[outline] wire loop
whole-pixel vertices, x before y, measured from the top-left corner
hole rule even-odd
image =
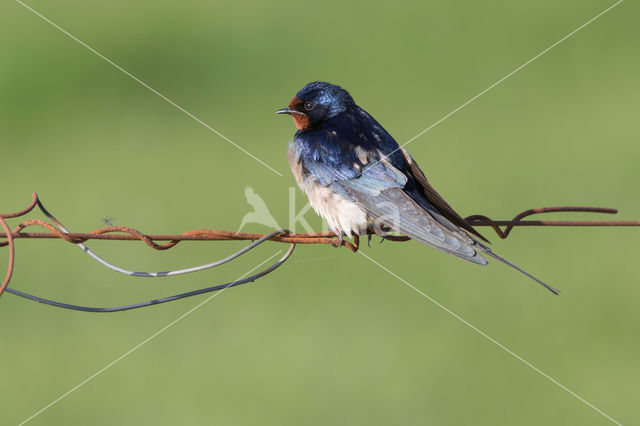
[[[7,272],[0,288],[0,296],[5,291],[24,298],[57,307],[88,312],[115,312],[145,307],[177,300],[201,294],[218,291],[252,282],[272,272],[288,260],[297,244],[328,244],[336,246],[344,246],[354,252],[359,249],[359,235],[354,236],[353,242],[346,241],[331,232],[317,233],[292,233],[285,229],[277,230],[267,234],[243,233],[218,230],[195,230],[175,235],[147,235],[136,229],[124,226],[110,226],[101,228],[88,233],[70,233],[44,206],[35,192],[31,203],[24,209],[14,213],[0,214],[0,225],[4,231],[0,236],[0,247],[8,246],[9,256]],[[175,295],[132,304],[110,307],[91,307],[64,303],[47,299],[8,287],[14,269],[15,251],[15,239],[54,238],[61,239],[76,245],[101,264],[115,271],[126,275],[138,277],[161,277],[185,274],[213,268],[234,260],[267,241],[285,243],[289,244],[289,248],[280,259],[266,268],[248,277]],[[169,250],[182,241],[224,241],[243,240],[252,241],[248,245],[224,258],[205,264],[172,271],[154,272],[139,272],[127,270],[105,260],[84,244],[86,241],[95,239],[128,241],[137,240],[156,250]],[[491,226],[500,238],[506,239],[515,226],[640,226],[640,221],[572,221],[522,220],[534,214],[565,212],[581,212],[615,214],[617,210],[608,208],[563,206],[528,209],[518,214],[510,221],[495,221],[484,215],[472,215],[465,219],[473,226]],[[37,206],[49,221],[38,219],[29,219],[22,222],[12,231],[5,220],[25,216]],[[50,231],[42,233],[23,232],[26,227],[38,226]],[[410,240],[406,236],[387,235],[384,239],[400,242]],[[278,254],[276,253],[253,269],[258,268]]]

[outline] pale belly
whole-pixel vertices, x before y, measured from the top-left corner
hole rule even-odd
[[[332,230],[337,231],[348,236],[355,234],[365,233],[368,226],[368,222],[366,212],[355,203],[331,191],[330,187],[325,187],[312,183],[302,187],[308,197],[310,204],[318,214],[326,220]]]
[[[288,153],[288,157],[291,168],[299,187],[306,193],[310,204],[314,209],[328,224],[331,229],[348,236],[355,234],[365,233],[370,224],[365,211],[353,201],[347,199],[331,190],[331,185],[327,186],[320,185],[312,176],[304,176],[298,153],[290,143]]]

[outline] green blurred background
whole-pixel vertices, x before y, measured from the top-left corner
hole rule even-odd
[[[84,232],[103,226],[102,217],[152,233],[175,233],[204,228],[235,230],[248,211],[243,188],[251,185],[283,225],[288,221],[289,187],[295,185],[286,160],[286,144],[295,130],[291,119],[273,115],[307,82],[319,79],[341,84],[402,143],[614,3],[605,1],[374,2],[94,2],[33,0],[32,7],[282,173],[279,177],[14,1],[4,2],[0,14],[0,149],[2,161],[0,212],[23,209],[35,190],[53,213],[73,231]],[[612,422],[361,256],[326,246],[298,246],[291,262],[257,283],[224,292],[28,422],[33,425],[194,424],[250,425],[405,424],[606,425]],[[548,205],[594,205],[620,208],[620,219],[640,219],[637,116],[640,103],[638,5],[626,1],[408,146],[437,189],[464,215],[481,214],[504,220],[527,208]],[[374,244],[364,252],[620,422],[632,424],[640,417],[639,229],[526,228],[501,241],[485,228],[497,251],[564,291],[556,298],[531,281],[498,263],[482,269],[413,242]],[[0,301],[0,424],[18,424],[204,300],[206,295],[146,309],[107,315],[59,310],[5,294]],[[13,287],[71,303],[108,306],[163,296],[236,278],[285,246],[270,243],[225,268],[188,276],[154,280],[126,277],[105,269],[71,245],[58,241],[19,239]],[[138,243],[93,242],[89,245],[112,262],[134,270],[165,270],[208,262],[241,247],[242,243],[185,243],[168,252],[155,252]],[[305,217],[318,230],[322,223],[311,210]],[[554,215],[558,218],[602,218],[594,215]],[[303,194],[297,191],[297,210],[304,206]],[[245,231],[267,231],[253,223]]]

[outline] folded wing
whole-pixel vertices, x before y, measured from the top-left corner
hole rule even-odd
[[[388,163],[382,161],[366,169],[359,177],[351,179],[334,181],[328,186],[341,195],[357,203],[372,218],[379,224],[383,224],[394,230],[439,250],[481,265],[487,265],[487,260],[481,256],[475,248],[476,242],[465,233],[452,226],[445,226],[432,215],[415,202],[403,189],[407,179],[404,174]]]

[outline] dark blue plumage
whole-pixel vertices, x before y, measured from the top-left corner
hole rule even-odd
[[[434,248],[484,266],[488,262],[481,254],[495,258],[522,272],[555,293],[557,291],[494,253],[478,240],[486,240],[457,213],[432,187],[415,161],[374,118],[356,104],[348,92],[338,86],[323,82],[312,82],[300,90],[287,107],[276,112],[291,115],[298,129],[288,151],[289,161],[298,184],[309,198],[310,203],[338,235],[357,235],[374,232],[384,236],[388,230],[397,231]]]

